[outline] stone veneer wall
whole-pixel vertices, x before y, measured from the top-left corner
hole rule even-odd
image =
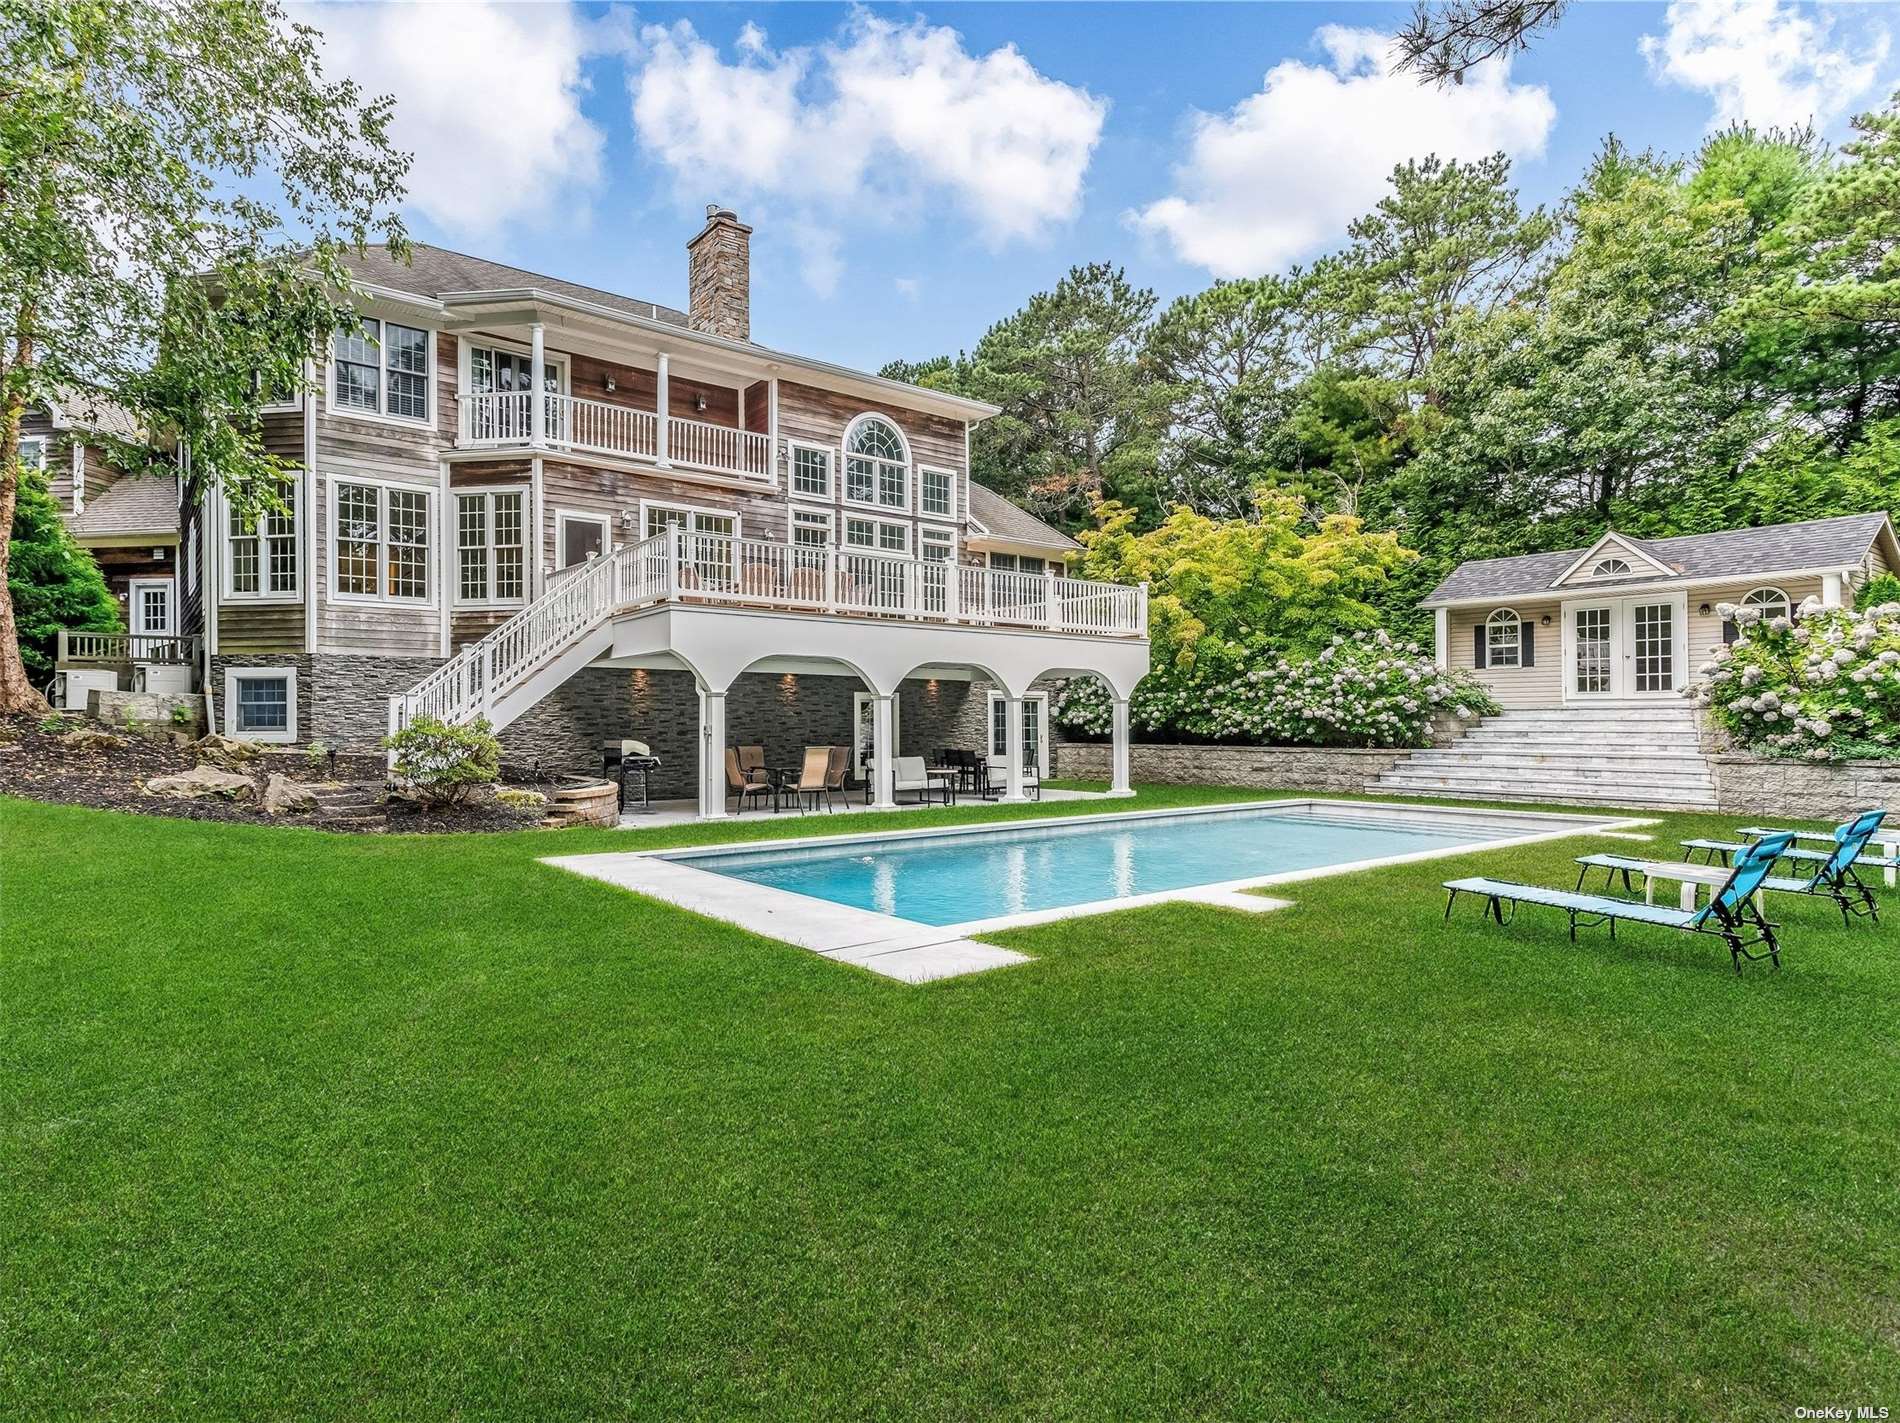
[[[1408,758],[1410,750],[1399,748],[1262,747],[1136,743],[1131,746],[1131,778],[1135,783],[1253,787],[1264,789],[1363,792],[1372,779]],[[1058,746],[1063,774],[1071,779],[1109,781],[1112,749],[1108,743],[1064,742]]]
[[[1721,754],[1708,757],[1718,804],[1724,812],[1783,820],[1796,819],[1842,821],[1861,809],[1883,808],[1900,821],[1900,763],[1885,761],[1856,761],[1834,764],[1802,762],[1737,754]]]
[[[554,774],[599,772],[602,743],[630,738],[645,741],[662,761],[651,788],[657,799],[695,796],[699,705],[693,676],[688,672],[588,668],[567,681],[500,733],[507,764]],[[439,664],[436,659],[328,655],[257,654],[215,657],[212,685],[222,719],[224,669],[233,666],[292,667],[298,672],[298,737],[303,744],[319,740],[344,752],[375,752],[386,733],[389,695],[409,688]],[[727,697],[727,742],[763,745],[770,765],[797,766],[806,746],[846,743],[852,734],[853,693],[864,689],[854,676],[752,674],[737,679]],[[945,679],[912,679],[900,687],[900,754],[928,754],[945,745],[981,749],[986,731],[987,684]]]

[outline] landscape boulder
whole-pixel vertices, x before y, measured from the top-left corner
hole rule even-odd
[[[229,769],[236,769],[255,761],[262,752],[255,743],[238,740],[213,733],[189,744],[189,748],[196,756],[200,764]]]
[[[209,765],[201,764],[189,771],[155,778],[145,783],[146,792],[182,799],[217,797],[232,800],[247,800],[255,795],[255,785],[248,776]]]
[[[309,813],[317,809],[319,799],[308,785],[292,781],[280,773],[272,773],[268,777],[262,798],[262,807],[271,816]]]
[[[124,738],[111,732],[91,727],[82,727],[65,733],[59,737],[61,744],[72,749],[86,751],[101,751],[119,749],[126,744]]]

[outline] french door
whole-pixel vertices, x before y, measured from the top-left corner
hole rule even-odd
[[[1565,607],[1565,701],[1646,699],[1673,695],[1681,685],[1686,637],[1686,603],[1682,598],[1633,597],[1592,604],[1573,604]]]
[[[1023,764],[1045,779],[1049,774],[1047,742],[1044,732],[1047,715],[1047,693],[1029,693],[1023,700]],[[990,742],[989,755],[996,760],[1008,756],[1007,703],[1002,693],[993,690],[989,695]]]

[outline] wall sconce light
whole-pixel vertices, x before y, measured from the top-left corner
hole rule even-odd
[[[608,392],[613,392],[617,389],[615,379],[610,375],[606,375],[603,381],[604,389]]]
[[[707,408],[707,399],[704,393],[702,392],[695,395],[694,407],[697,412],[704,412]]]
[[[1712,610],[1710,603],[1704,602],[1699,605],[1697,613],[1701,616],[1706,616],[1710,614]]]
[[[1547,627],[1551,626],[1553,620],[1551,614],[1545,614],[1540,619],[1540,626]]]

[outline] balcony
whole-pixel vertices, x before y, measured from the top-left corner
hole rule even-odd
[[[773,478],[771,438],[766,434],[678,416],[661,419],[656,412],[572,395],[544,395],[545,423],[539,448],[652,462],[658,467],[677,467],[765,483]],[[458,392],[459,444],[470,448],[535,449],[531,392]]]

